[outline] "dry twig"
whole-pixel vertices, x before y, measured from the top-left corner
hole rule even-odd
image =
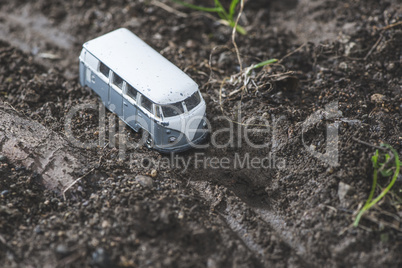
[[[65,201],[66,199],[65,193],[77,183],[82,179],[89,175],[91,173],[97,168],[100,167],[103,156],[102,154],[99,159],[98,164],[82,176],[78,178],[69,185],[63,190],[63,197]],[[108,142],[103,148],[103,151],[109,144]],[[107,156],[111,153],[109,152],[106,156]]]
[[[364,56],[364,60],[367,60],[370,55],[371,55],[374,50],[379,44],[383,38],[383,34],[385,30],[383,30],[380,34],[380,36],[376,42],[372,47],[365,57]]]
[[[236,53],[240,68],[241,73],[243,71],[241,58],[240,55],[238,47],[235,40],[237,26],[240,18],[243,12],[244,6],[244,0],[241,0],[240,5],[240,10],[238,14],[237,18],[235,22],[235,26],[233,27],[232,34],[232,42],[235,48]]]
[[[150,3],[156,6],[161,8],[170,13],[172,13],[178,16],[178,17],[187,18],[188,16],[188,15],[173,8],[167,5],[166,4],[156,0],[154,0]]]

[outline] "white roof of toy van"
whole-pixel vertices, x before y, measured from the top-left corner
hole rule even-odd
[[[94,39],[85,43],[83,47],[101,61],[113,71],[136,89],[142,94],[146,96],[156,103],[161,104],[168,104],[182,101],[193,94],[198,89],[198,85],[187,75],[177,67],[153,49],[133,33],[124,28],[121,28]]]

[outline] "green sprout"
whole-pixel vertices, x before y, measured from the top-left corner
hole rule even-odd
[[[268,59],[270,60],[266,60],[250,66],[251,67],[246,68],[246,75],[249,75],[250,74],[252,70],[260,68],[265,66],[271,64],[278,62],[278,60],[276,59]]]
[[[236,25],[236,22],[234,18],[235,11],[238,4],[240,0],[232,0],[230,5],[229,10],[226,10],[220,2],[219,0],[214,0],[215,6],[216,7],[205,7],[192,4],[179,0],[171,0],[174,2],[192,9],[201,11],[206,12],[215,13],[225,22],[230,26],[233,28],[236,27],[236,31],[243,35],[247,35],[247,31],[244,28],[239,25]]]
[[[375,153],[371,158],[373,165],[374,169],[373,180],[371,191],[367,200],[365,204],[356,217],[354,222],[354,226],[357,227],[362,216],[365,212],[381,200],[388,192],[392,187],[396,181],[400,171],[400,167],[402,164],[399,159],[397,151],[388,144],[381,144],[381,147],[385,147],[391,151],[393,155],[393,158],[389,153],[380,154],[378,148]],[[389,177],[393,174],[391,181],[385,189],[372,201],[377,184],[378,174],[379,173],[384,177]],[[380,162],[380,158],[384,157],[384,162]],[[391,161],[394,160],[394,162]]]

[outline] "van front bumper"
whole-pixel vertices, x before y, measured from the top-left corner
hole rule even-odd
[[[198,128],[202,131],[197,131],[197,133],[192,141],[188,141],[184,134],[184,140],[186,140],[187,141],[183,144],[177,145],[170,146],[172,147],[166,146],[159,146],[155,145],[153,148],[158,151],[162,153],[175,153],[182,152],[195,148],[206,140],[209,134],[209,130],[208,129],[204,129],[203,124],[204,126],[204,120],[202,120],[200,124],[200,128]]]

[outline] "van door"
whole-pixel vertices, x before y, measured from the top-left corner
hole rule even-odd
[[[139,129],[139,125],[137,123],[137,97],[138,95],[136,90],[132,86],[127,83],[126,83],[124,92],[123,105],[123,120],[132,128],[136,131],[140,130]]]
[[[109,103],[108,103],[110,111],[111,111],[115,113],[120,117],[124,116],[123,115],[123,110],[122,106],[123,102],[123,86],[124,82],[122,78],[113,72],[112,73],[112,77],[109,89]]]

